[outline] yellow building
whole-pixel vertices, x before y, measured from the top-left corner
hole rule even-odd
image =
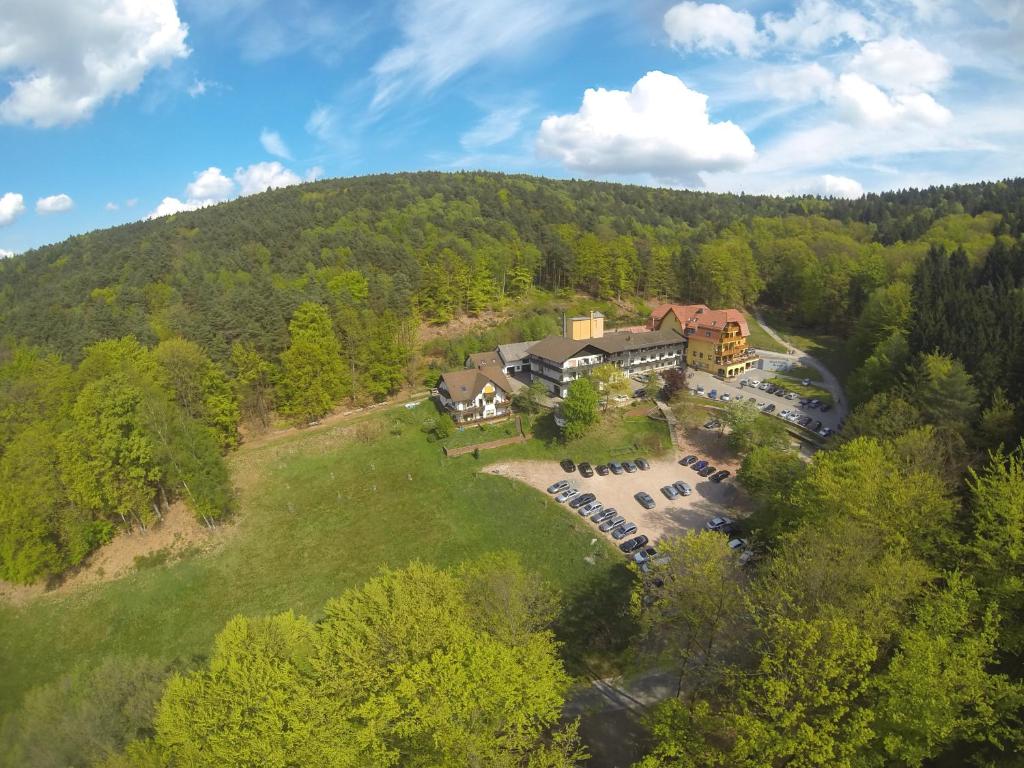
[[[686,363],[690,368],[706,371],[718,376],[728,378],[744,373],[756,365],[758,358],[755,350],[748,346],[749,330],[746,318],[741,311],[733,309],[712,310],[705,305],[663,305],[654,310],[649,324],[652,329],[671,329],[680,330],[687,340]]]

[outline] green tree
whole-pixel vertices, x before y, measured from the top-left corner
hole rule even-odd
[[[289,348],[281,355],[282,370],[278,386],[282,412],[299,422],[314,420],[326,414],[345,393],[348,382],[334,328],[325,308],[321,305],[307,302],[297,309],[289,326],[291,341]]]
[[[742,403],[728,403],[719,415],[722,423],[730,428],[728,439],[731,448],[743,457],[758,447],[779,450],[788,447],[790,440],[782,420],[766,417],[756,408],[753,402],[748,400]]]
[[[518,390],[512,395],[512,408],[519,413],[534,414],[540,410],[542,401],[548,397],[548,390],[542,381],[538,380],[533,380],[529,385]]]
[[[590,379],[594,384],[603,408],[607,409],[609,400],[615,396],[628,395],[631,390],[631,384],[629,378],[622,369],[611,363],[604,363],[594,367],[590,374]]]
[[[272,364],[265,360],[254,347],[237,342],[232,347],[232,363],[234,367],[233,384],[239,408],[243,417],[262,432],[269,428],[271,412],[274,404],[274,395],[273,384],[275,373]]]
[[[915,367],[912,380],[906,384],[907,392],[915,401],[927,421],[942,429],[966,435],[978,412],[978,396],[971,377],[960,362],[946,355],[936,354],[922,354]]]
[[[985,448],[996,449],[1002,446],[1012,446],[1021,434],[1021,422],[1017,407],[1007,399],[1006,394],[1002,388],[998,387],[994,391],[989,406],[982,411],[978,431],[978,435]]]
[[[161,381],[172,394],[176,402],[189,417],[202,422],[215,430],[224,448],[233,447],[237,442],[237,430],[239,418],[238,406],[230,384],[222,369],[215,365],[198,344],[179,337],[162,341],[153,349],[153,356],[159,366]]]
[[[574,381],[569,385],[567,394],[561,405],[563,416],[566,422],[563,433],[566,440],[573,440],[583,436],[598,419],[598,393],[588,379],[582,378]]]

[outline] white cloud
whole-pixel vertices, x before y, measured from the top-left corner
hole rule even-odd
[[[809,50],[817,49],[826,43],[830,43],[846,37],[858,42],[877,37],[879,33],[879,26],[857,11],[845,8],[829,0],[803,0],[788,20],[775,13],[765,14],[762,18],[764,26],[778,44],[789,45]]]
[[[758,91],[778,100],[797,103],[813,102],[826,99],[831,92],[835,82],[834,75],[818,63],[814,62],[809,64],[759,67],[753,78]]]
[[[503,143],[518,134],[525,118],[532,110],[532,106],[512,106],[499,108],[491,111],[472,128],[461,135],[460,140],[462,147],[470,151],[493,146]]]
[[[403,40],[401,45],[386,52],[372,67],[377,82],[373,107],[384,107],[409,90],[422,93],[431,91],[458,74],[482,61],[488,61],[502,55],[524,52],[539,40],[555,31],[572,25],[600,10],[601,2],[578,3],[571,0],[424,0],[402,0],[396,13]]]
[[[39,214],[45,214],[65,212],[71,209],[74,203],[71,197],[64,193],[40,198],[36,203],[36,212]]]
[[[217,203],[228,199],[234,195],[235,185],[231,179],[223,175],[219,168],[212,166],[196,174],[194,181],[187,185],[186,194],[189,204],[195,207],[200,207]]]
[[[281,188],[301,183],[302,179],[292,171],[284,167],[278,161],[253,164],[244,169],[240,168],[236,170],[234,177],[240,188],[240,195],[244,196],[259,193],[271,188]]]
[[[125,201],[125,206],[129,208],[135,207],[138,202],[138,198],[131,198]]]
[[[685,50],[709,50],[724,53],[732,51],[742,56],[750,56],[761,42],[761,36],[757,31],[755,18],[749,13],[731,10],[728,6],[716,3],[699,4],[694,2],[683,2],[669,9],[664,16],[663,25],[673,45]]]
[[[854,199],[863,196],[864,192],[863,186],[855,180],[848,177],[824,174],[806,187],[806,192],[826,197],[849,198]]]
[[[548,117],[543,121],[537,139],[538,152],[561,161],[569,169],[599,174],[648,174],[660,180],[696,184],[698,172],[738,168],[752,161],[756,154],[754,146],[741,128],[730,122],[711,122],[707,109],[707,96],[690,89],[678,78],[655,70],[641,78],[630,91],[586,89],[580,109],[574,114]]]
[[[325,172],[323,168],[319,166],[314,166],[306,170],[304,176],[304,180],[307,182],[315,181],[323,177]]]
[[[8,192],[3,195],[0,199],[0,226],[6,226],[10,224],[25,211],[23,194]]]
[[[193,98],[204,95],[207,91],[209,85],[205,80],[195,79],[193,83],[186,89],[189,96]]]
[[[268,153],[285,159],[291,159],[291,155],[289,150],[279,133],[264,128],[261,132],[260,137],[261,144]]]
[[[890,96],[875,85],[852,73],[845,73],[839,77],[835,93],[835,100],[841,114],[853,122],[863,124],[891,124],[901,121],[908,121],[934,125],[944,124],[951,119],[950,111],[935,101],[929,94],[923,93]]]
[[[15,255],[13,251],[5,250],[7,249],[0,248],[0,259],[9,258]]]
[[[135,91],[152,68],[169,66],[175,59],[186,57],[189,51],[185,43],[188,27],[179,20],[174,0],[80,0],[70,3],[60,0],[5,0],[0,28],[0,70],[10,74],[10,91],[0,104],[0,122],[48,127],[87,119],[103,102]]]
[[[165,197],[155,209],[145,218],[153,219],[172,214],[182,212],[192,211],[198,209],[199,205],[181,201],[180,199],[173,197]]]
[[[106,203],[104,207],[106,211],[111,212],[119,210],[119,205],[115,202],[110,201]]]
[[[949,79],[952,69],[945,56],[930,51],[918,41],[897,36],[891,36],[882,40],[865,43],[851,62],[850,70],[870,81],[899,93],[933,90]]]
[[[305,130],[310,134],[322,141],[329,141],[335,136],[337,127],[337,116],[336,112],[333,108],[325,106],[318,106],[311,113],[305,124]]]

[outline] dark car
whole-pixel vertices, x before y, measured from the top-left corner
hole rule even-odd
[[[609,467],[603,464],[599,465],[595,468],[596,473],[600,476],[607,476],[610,472]]]
[[[581,462],[578,466],[578,470],[583,477],[592,477],[594,473],[592,466],[587,462]]]
[[[719,483],[731,476],[731,472],[727,470],[721,470],[710,477],[711,481]]]
[[[822,427],[822,423],[820,420],[816,420],[813,426],[813,431],[818,432]]]
[[[680,495],[679,490],[672,485],[667,485],[660,489],[664,496],[669,500],[673,500],[677,499]]]
[[[636,398],[642,398],[646,396],[646,391],[643,387],[638,389],[634,390],[633,395]]]
[[[619,546],[620,550],[627,554],[632,553],[642,548],[648,543],[649,539],[646,535],[639,535],[620,544]]]
[[[653,509],[656,505],[654,499],[647,493],[642,491],[635,494],[634,497],[638,503],[646,509]]]
[[[610,462],[608,466],[611,472],[616,475],[620,475],[624,472],[622,465],[617,462]]]
[[[615,515],[600,523],[599,530],[606,533],[626,521],[621,515]]]
[[[705,460],[701,460],[691,465],[691,468],[695,471],[699,472],[708,466],[708,462]]]
[[[706,478],[718,471],[716,467],[708,465],[704,468],[698,472],[699,475]]]
[[[566,458],[566,459],[561,460],[560,465],[563,470],[568,473],[574,472],[576,470],[576,466],[571,459]]]
[[[596,500],[596,495],[592,493],[585,493],[573,498],[569,503],[570,508],[577,509],[582,506]]]
[[[820,411],[825,412],[827,412],[831,410],[832,406],[827,403],[825,403],[820,406]]]
[[[707,429],[717,429],[721,426],[721,422],[717,419],[713,419],[706,422],[703,426]]]
[[[776,408],[776,404],[768,404],[768,405],[765,409],[766,414],[767,413],[771,413],[775,412]]]
[[[619,525],[611,531],[612,538],[616,540],[620,540],[636,532],[637,526],[633,523],[627,522]]]
[[[637,469],[636,465],[631,462],[627,461],[622,463],[623,469],[628,473],[636,473]]]
[[[591,516],[590,519],[596,524],[600,524],[616,516],[617,512],[615,508],[606,508]]]
[[[649,462],[645,459],[641,458],[634,459],[634,463],[638,469],[645,471],[649,470],[650,466]]]
[[[689,455],[679,460],[679,464],[683,466],[688,466],[698,461],[698,457],[695,455]]]

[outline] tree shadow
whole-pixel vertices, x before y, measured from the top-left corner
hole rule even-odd
[[[575,676],[602,676],[611,668],[618,667],[637,630],[636,623],[630,612],[630,599],[634,576],[624,563],[602,571],[563,597],[563,607],[554,627],[557,639],[563,644],[563,657],[568,672]]]

